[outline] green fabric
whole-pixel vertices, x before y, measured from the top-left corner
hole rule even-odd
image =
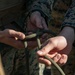
[[[23,3],[23,0],[0,0],[0,11],[3,10],[13,7],[19,4]]]

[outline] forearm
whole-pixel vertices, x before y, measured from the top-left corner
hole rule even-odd
[[[38,11],[42,14],[40,15],[44,17],[46,21],[51,19],[51,13],[50,15],[51,12],[54,0],[31,0],[33,1],[28,4],[29,6],[27,8],[27,12],[29,15],[33,12],[36,11]]]
[[[67,41],[68,44],[73,44],[74,40],[74,34],[75,36],[74,29],[75,28],[70,27],[66,26],[68,27],[64,27],[60,33],[59,36],[64,36]]]
[[[43,13],[47,16],[50,14],[48,14],[52,8],[54,0],[35,0],[37,1],[33,1],[33,4],[32,2],[30,9],[31,7],[31,11],[36,11],[37,10]]]
[[[66,13],[65,17],[64,18],[63,25],[62,23],[62,28],[66,26],[69,26],[74,28],[75,30],[75,0],[73,0],[71,5],[67,12]]]
[[[71,45],[74,41],[75,36],[74,38],[75,32],[74,34],[75,28],[75,0],[72,0],[72,3],[65,16],[62,26],[62,30],[60,34],[58,35],[62,35],[67,39],[67,43],[68,41]]]

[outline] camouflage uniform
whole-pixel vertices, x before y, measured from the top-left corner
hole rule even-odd
[[[59,0],[55,4],[53,9],[52,16],[54,17],[52,19],[53,22],[51,24],[53,24],[53,29],[55,27],[55,29],[60,30],[60,28],[57,28],[57,27],[60,27],[60,25],[62,25],[62,28],[66,26],[69,26],[75,29],[75,24],[74,23],[75,23],[75,0],[73,0],[71,1],[71,0],[69,0],[67,1],[67,0],[63,0],[61,1],[61,0]],[[62,68],[66,75],[75,75],[75,63],[74,62],[75,62],[74,58],[75,59],[75,50],[74,49],[75,49],[75,47],[73,47],[73,49],[71,51],[70,55],[69,56],[67,63],[64,66],[61,67]],[[59,74],[59,72],[54,67],[52,71],[53,72],[53,75],[61,75],[61,74]],[[55,30],[57,33],[58,31]],[[67,13],[65,14],[65,13]],[[69,2],[69,3],[68,2]],[[68,3],[68,4],[67,4]],[[63,6],[63,7],[62,6]],[[68,11],[67,11],[68,10]]]
[[[49,19],[50,15],[49,15],[50,13],[53,1],[54,0],[35,0],[37,1],[33,0],[10,0],[11,1],[7,0],[1,0],[0,3],[0,30],[8,29],[6,28],[12,29],[23,32],[24,34],[26,30],[26,25],[27,17],[30,16],[31,13],[35,11],[39,11],[43,17],[47,20]],[[25,54],[25,50],[18,50],[14,48],[7,45],[1,43],[0,46],[0,56],[1,54],[0,60],[2,60],[3,68],[4,66],[5,75],[26,75],[26,61]],[[36,50],[33,50],[29,52],[30,71],[30,75],[40,75],[39,73],[41,72],[39,67],[42,65],[39,66],[39,64],[37,60],[36,54]],[[43,73],[43,68],[42,71]]]
[[[35,11],[39,11],[41,14],[45,19],[48,25],[50,20],[51,21],[54,19],[51,16],[52,7],[56,9],[55,6],[56,5],[58,1],[63,2],[68,6],[71,4],[69,2],[67,5],[68,0],[66,3],[66,0],[58,0],[54,2],[54,0],[24,0],[26,1],[22,0],[15,0],[17,1],[13,0],[5,0],[7,1],[2,0],[0,3],[0,26],[1,30],[3,30],[7,28],[12,28],[12,29],[20,31],[25,32],[26,28],[26,24],[27,18],[31,13]],[[0,50],[1,50],[0,52],[2,57],[2,61],[3,65],[6,75],[26,75],[26,67],[25,63],[26,65],[25,59],[26,61],[25,56],[25,51],[23,50],[18,50],[7,45],[3,44],[0,45]],[[36,58],[37,58],[36,54],[36,50],[33,50],[29,52],[30,62],[30,75],[43,75],[38,73],[40,72],[39,70],[39,66],[38,62]],[[66,19],[63,24],[63,27],[65,24],[65,26],[67,25],[66,22],[68,23],[67,20],[68,19]],[[71,25],[75,26],[74,24],[67,24],[71,26],[73,26]],[[68,8],[67,6],[66,11]],[[70,10],[72,10],[71,8]]]
[[[66,13],[64,21],[63,26],[70,26],[74,28],[75,30],[75,0],[72,0],[72,3],[69,9]]]
[[[62,24],[63,27],[68,26],[72,27],[72,29],[73,27],[75,31],[75,0],[72,0],[72,3],[65,15],[65,17]],[[70,54],[67,62],[63,67],[63,69],[66,74],[67,75],[75,75],[75,62],[74,64],[75,60],[74,61],[75,57],[75,49],[74,51],[75,47],[75,45],[72,49],[71,53]]]

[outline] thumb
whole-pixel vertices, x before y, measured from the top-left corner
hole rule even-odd
[[[42,24],[42,20],[41,16],[37,16],[35,19],[35,23],[36,27],[43,29],[41,28],[43,28]]]
[[[43,56],[47,54],[55,48],[53,43],[50,41],[49,40],[46,44],[41,50],[37,51],[37,55],[42,56]]]
[[[17,38],[22,40],[23,38],[24,40],[25,36],[22,32],[18,32],[13,30],[10,30],[9,33],[11,37],[17,37]]]
[[[42,16],[42,25],[45,30],[48,30],[48,28],[45,20]]]

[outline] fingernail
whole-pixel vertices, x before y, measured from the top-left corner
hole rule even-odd
[[[24,33],[22,36],[22,39],[26,38],[25,37]]]
[[[43,54],[42,51],[37,51],[38,54],[42,55]]]

